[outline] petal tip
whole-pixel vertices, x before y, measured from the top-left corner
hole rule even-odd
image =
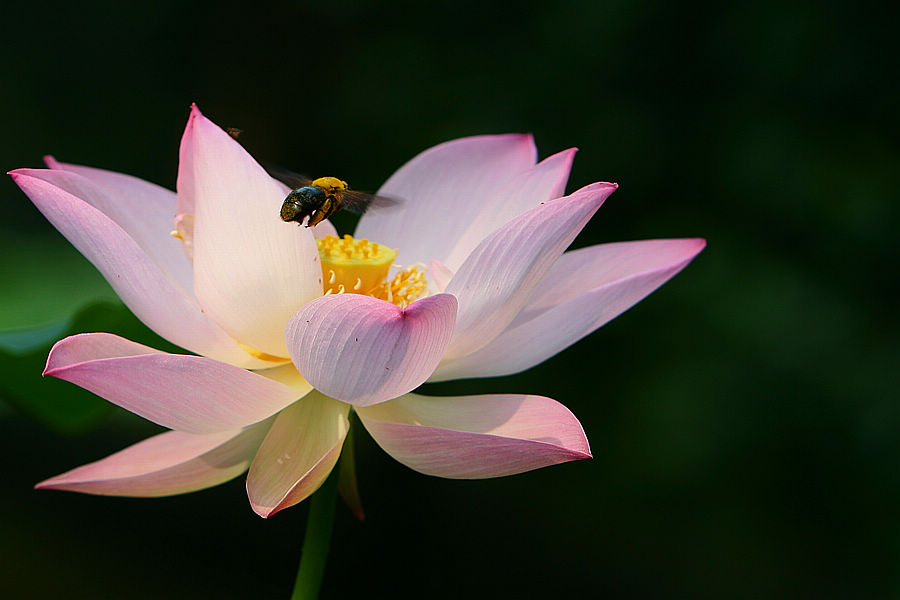
[[[69,336],[69,337],[55,342],[51,348],[48,354],[45,366],[42,372],[42,376],[57,376],[55,375],[62,367],[56,363],[56,355],[59,350],[70,338],[76,336]]]
[[[65,475],[57,475],[34,484],[33,489],[37,490],[52,489],[63,490],[67,489],[65,485]]]
[[[264,519],[268,519],[282,510],[292,505],[281,502],[274,506],[265,506],[251,502],[251,508],[258,516]]]

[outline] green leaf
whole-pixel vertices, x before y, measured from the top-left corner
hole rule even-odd
[[[58,432],[69,434],[81,433],[97,425],[115,409],[108,402],[70,383],[41,376],[50,349],[55,342],[69,335],[88,332],[109,332],[166,351],[184,352],[160,338],[134,317],[119,300],[108,284],[92,265],[62,238],[3,231],[0,237],[0,277],[4,282],[4,293],[0,294],[0,401]]]
[[[109,285],[90,263],[60,236],[29,235],[3,230],[0,234],[0,278],[3,282],[3,291],[0,295],[0,332],[7,334],[11,331],[24,331],[42,327],[58,326],[70,319],[87,304],[101,300],[118,303],[118,298]]]

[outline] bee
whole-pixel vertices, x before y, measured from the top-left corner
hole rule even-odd
[[[286,222],[302,223],[308,217],[306,227],[313,227],[343,208],[361,215],[371,206],[386,207],[396,204],[395,200],[362,192],[351,190],[346,182],[335,177],[323,177],[312,180],[306,177],[276,169],[268,168],[270,174],[293,189],[283,201],[280,211],[281,219]]]

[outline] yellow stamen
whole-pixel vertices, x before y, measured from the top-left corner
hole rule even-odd
[[[325,284],[323,292],[337,293],[340,288],[362,294],[367,294],[386,279],[392,262],[396,256],[396,251],[384,246],[364,240],[355,240],[347,234],[342,238],[327,236],[317,241]]]
[[[398,272],[392,279],[388,279],[391,268],[398,267],[393,262],[397,255],[397,251],[365,239],[356,240],[348,235],[341,238],[330,236],[317,240],[325,284],[323,291],[324,295],[350,293],[373,296],[404,307],[421,297],[427,294],[427,282],[423,264],[412,265]]]
[[[374,297],[386,300],[402,308],[407,306],[419,298],[427,295],[427,281],[423,264],[418,263],[409,266],[397,273],[391,281],[386,281],[369,294]]]

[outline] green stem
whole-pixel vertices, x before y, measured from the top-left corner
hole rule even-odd
[[[358,489],[355,467],[354,432],[357,427],[355,420],[351,414],[350,427],[344,442],[338,467],[338,493],[351,511],[361,522],[365,518]]]
[[[331,474],[317,491],[311,497],[306,529],[300,561],[291,600],[317,600],[327,560],[332,532],[338,476],[337,469],[333,469]]]

